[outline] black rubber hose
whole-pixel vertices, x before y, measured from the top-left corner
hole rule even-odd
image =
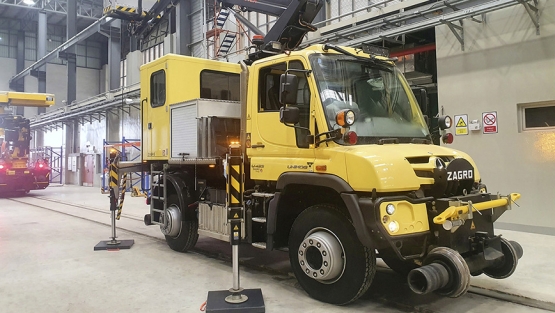
[[[429,293],[446,286],[449,281],[449,274],[447,269],[442,265],[438,263],[431,263],[431,264],[414,269],[410,271],[407,279],[409,286],[414,293],[421,294],[425,294]]]

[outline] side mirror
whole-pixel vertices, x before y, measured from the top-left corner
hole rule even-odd
[[[413,91],[414,94],[419,106],[421,110],[424,115],[428,114],[428,99],[427,92],[425,88],[414,88]]]
[[[280,110],[280,122],[286,124],[297,124],[299,121],[300,112],[298,107],[281,107]]]
[[[280,77],[280,85],[279,102],[284,105],[289,104],[295,104],[297,101],[298,84],[298,80],[297,76],[289,74],[282,74]]]

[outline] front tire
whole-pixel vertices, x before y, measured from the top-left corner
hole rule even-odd
[[[289,252],[292,269],[300,285],[310,296],[320,301],[338,305],[344,305],[356,300],[366,292],[372,282],[376,269],[376,258],[375,251],[361,244],[357,236],[351,221],[336,207],[332,205],[315,205],[302,212],[296,219],[292,227],[289,240]]]
[[[198,239],[198,220],[184,220],[180,218],[180,222],[177,223],[177,225],[172,225],[172,228],[176,226],[180,227],[178,231],[175,236],[165,235],[166,242],[171,249],[180,252],[185,252],[191,249],[195,246]],[[184,216],[184,208],[180,208],[179,197],[175,194],[173,194],[168,197],[167,204],[168,208],[172,207],[176,208],[181,212],[180,216]],[[188,205],[191,201],[187,198],[185,201],[185,205]]]

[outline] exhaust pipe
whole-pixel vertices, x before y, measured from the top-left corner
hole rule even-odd
[[[427,294],[441,288],[445,287],[449,282],[449,273],[446,267],[439,263],[432,263],[413,270],[409,272],[408,278],[408,282],[410,289],[414,292],[418,294]]]

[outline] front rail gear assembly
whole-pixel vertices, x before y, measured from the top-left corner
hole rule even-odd
[[[518,261],[523,255],[523,249],[518,243],[493,234],[493,222],[503,211],[511,208],[511,204],[521,197],[519,193],[513,193],[506,196],[483,194],[484,197],[489,197],[489,201],[479,202],[480,195],[470,195],[457,200],[447,199],[442,199],[447,208],[441,213],[432,219],[435,224],[443,226],[443,230],[437,229],[439,246],[431,250],[423,259],[422,266],[411,270],[407,277],[409,286],[416,294],[424,294],[435,292],[443,296],[458,297],[467,292],[471,276],[483,274],[495,279],[503,279],[512,275],[517,267]],[[472,220],[472,224],[465,224],[465,220]],[[481,216],[473,216],[474,211]],[[477,202],[472,204],[471,199]],[[491,214],[486,210],[492,210]]]
[[[456,225],[456,221],[463,222],[467,219],[471,219],[474,211],[475,211],[481,214],[480,211],[491,209],[493,208],[506,206],[510,208],[511,204],[522,196],[518,193],[512,193],[507,196],[498,196],[498,199],[473,204],[471,201],[464,203],[460,201],[454,205],[449,206],[445,211],[433,218],[433,222],[436,224],[443,225],[445,229],[449,229]]]

